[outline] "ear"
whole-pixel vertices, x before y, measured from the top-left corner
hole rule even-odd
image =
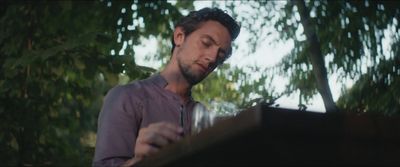
[[[174,42],[176,47],[179,47],[184,41],[185,35],[184,31],[182,27],[179,27],[175,28],[174,34],[173,38],[174,36]]]

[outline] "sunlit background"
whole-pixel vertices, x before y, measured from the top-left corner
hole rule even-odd
[[[252,51],[247,41],[251,38],[259,38],[249,33],[249,30],[243,27],[239,36],[234,43],[238,46],[233,51],[233,56],[225,62],[252,74],[250,80],[258,80],[263,70],[255,71],[251,71],[251,68],[257,67],[261,69],[271,68],[279,63],[284,56],[288,54],[293,49],[294,45],[293,39],[282,41],[277,40],[279,33],[272,25],[262,27],[266,30],[260,30],[260,33],[271,32],[255,44],[255,50]],[[234,13],[244,18],[253,16],[258,14],[259,10],[255,10],[251,6],[252,1],[245,3],[238,1],[214,1],[203,0],[192,2],[196,10],[206,7],[218,7],[232,14],[232,10],[226,5],[235,4]],[[161,63],[159,60],[152,58],[157,51],[153,48],[157,45],[157,38],[144,39],[143,44],[134,47],[137,64],[147,66],[156,69],[161,69]],[[340,96],[342,90],[351,88],[355,81],[349,77],[343,78],[337,78],[342,71],[338,70],[329,75],[329,83],[332,93],[333,99],[336,101]],[[283,96],[276,100],[275,104],[279,104],[279,107],[296,109],[299,108],[299,91],[294,91],[293,93]],[[314,94],[310,100],[306,102],[307,110],[315,112],[325,112],[323,101],[319,94]],[[390,58],[390,51],[391,37],[393,33],[392,28],[388,27],[384,32],[382,41],[383,49],[383,56]],[[276,92],[285,92],[285,85],[289,83],[289,79],[286,77],[275,75],[271,85]],[[307,39],[304,34],[302,25],[299,25],[295,35],[301,40]],[[283,8],[287,1],[276,1],[275,8]],[[331,54],[326,56],[326,65],[333,59]],[[259,25],[266,21],[262,18],[257,18],[256,24]],[[366,73],[366,68],[371,64],[361,63],[360,65]],[[277,18],[281,17],[279,12],[276,15],[270,22],[276,21]],[[297,13],[295,16],[297,21],[300,21],[300,17]],[[181,10],[182,13],[187,14],[189,10]],[[177,1],[170,0],[169,3],[176,4]],[[254,94],[251,98],[258,98]],[[349,19],[344,20],[349,22]],[[396,18],[393,19],[397,22]]]
[[[97,126],[97,119],[104,95],[114,86],[146,78],[162,69],[169,59],[171,46],[170,41],[174,24],[182,15],[186,15],[189,11],[206,7],[219,7],[236,18],[242,27],[241,32],[235,43],[232,57],[201,83],[193,88],[193,96],[211,109],[223,114],[230,114],[241,111],[262,101],[272,103],[274,107],[290,108],[314,112],[334,111],[325,108],[337,107],[339,112],[350,112],[360,114],[369,113],[387,116],[397,116],[400,112],[400,46],[399,1],[371,1],[367,0],[351,1],[308,0],[288,1],[165,1],[117,1],[105,0],[77,2],[66,0],[64,1],[1,1],[0,6],[0,156],[2,165],[23,166],[89,166],[93,157]],[[321,74],[316,77],[314,71]]]

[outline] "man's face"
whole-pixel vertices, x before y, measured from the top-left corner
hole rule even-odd
[[[223,25],[216,21],[207,21],[202,23],[198,29],[194,31],[189,35],[184,37],[182,41],[180,42],[175,41],[177,45],[179,45],[177,52],[177,60],[179,68],[182,73],[187,80],[190,84],[194,85],[201,81],[213,71],[225,58],[230,53],[231,47],[231,38],[229,33],[227,29]]]

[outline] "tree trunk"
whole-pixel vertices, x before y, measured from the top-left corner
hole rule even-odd
[[[322,97],[325,106],[326,112],[334,112],[339,111],[333,99],[329,85],[327,74],[327,72],[324,61],[324,57],[321,52],[320,43],[317,37],[316,32],[314,25],[312,25],[311,20],[309,15],[309,11],[305,5],[304,0],[294,0],[296,6],[297,6],[301,21],[307,40],[308,44],[310,48],[310,56],[309,56],[313,68],[313,72],[317,82],[317,88]]]

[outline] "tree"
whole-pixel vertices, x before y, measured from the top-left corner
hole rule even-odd
[[[390,62],[394,62],[398,61],[396,48],[394,44],[398,43],[398,36],[399,27],[398,20],[400,11],[397,7],[400,3],[396,1],[366,1],[305,1],[289,1],[284,3],[275,1],[251,1],[251,3],[257,11],[253,16],[258,18],[245,20],[241,23],[246,25],[257,38],[250,38],[250,46],[254,46],[258,42],[264,37],[276,32],[280,34],[278,41],[286,40],[294,42],[294,49],[275,67],[285,76],[289,76],[290,80],[286,92],[290,93],[296,90],[300,90],[302,96],[307,102],[319,89],[320,95],[328,97],[325,103],[328,111],[330,110],[328,106],[333,106],[329,93],[329,88],[327,84],[326,78],[333,74],[339,75],[340,80],[345,78],[358,79],[366,74],[378,76],[386,80],[394,80],[388,78],[395,78],[399,75],[395,73],[387,75],[382,72],[374,72],[374,70],[381,70],[380,66],[396,71],[397,68],[396,63],[386,63],[380,64],[382,59]],[[392,44],[391,48],[385,49],[384,39],[391,38],[384,35],[388,31],[393,32]],[[269,31],[265,29],[271,24],[275,26],[275,31]],[[256,19],[263,20],[263,24],[253,24]],[[381,112],[385,112],[393,109],[387,108],[380,108]],[[340,104],[341,109],[346,110],[348,105]],[[365,96],[360,96],[357,100],[362,101]],[[394,99],[392,105],[399,105]],[[316,75],[315,70],[319,70],[320,74]],[[273,71],[268,74],[273,75],[275,71]],[[327,73],[324,72],[324,66],[327,70]],[[378,92],[382,95],[386,92]],[[368,94],[373,98],[374,94]],[[363,91],[369,91],[364,88]]]
[[[399,15],[399,10],[392,6],[396,6],[396,2],[390,1],[381,2],[371,1],[351,1],[347,2],[335,1],[311,1],[307,4],[311,10],[310,15],[315,15],[312,21],[316,26],[316,31],[321,43],[320,47],[323,55],[328,56],[333,54],[333,61],[330,61],[328,65],[331,73],[338,70],[343,70],[342,78],[347,77],[355,78],[366,73],[362,69],[362,62],[368,61],[368,58],[374,60],[379,57],[385,57],[382,43],[384,31],[393,24],[393,20]],[[301,54],[308,52],[306,48],[297,53]],[[307,34],[308,29],[303,24],[304,32]],[[375,67],[379,65],[375,63],[371,66]],[[285,25],[284,20],[282,20],[281,25]],[[381,108],[380,112],[386,112]],[[300,17],[302,12],[299,9]],[[288,3],[286,7],[291,7]],[[312,62],[313,66],[314,69],[316,67]],[[369,11],[376,11],[374,12],[367,12]],[[297,2],[297,8],[299,6]],[[379,92],[383,94],[385,92]]]
[[[205,80],[195,86],[193,90],[193,95],[197,101],[198,100],[204,103],[210,109],[214,109],[218,113],[222,115],[230,115],[235,114],[259,102],[264,101],[272,103],[277,95],[274,91],[268,89],[273,89],[271,82],[272,78],[262,74],[258,80],[251,79],[251,72],[247,72],[240,68],[231,66],[231,65],[227,63],[217,68],[215,72],[210,74]],[[254,67],[251,71],[255,72],[259,70],[258,68]]]
[[[136,65],[132,46],[140,43],[140,37],[148,37],[152,35],[158,35],[169,38],[171,34],[171,23],[181,16],[179,7],[191,8],[191,2],[171,4],[164,1],[109,1],[100,1],[2,1],[0,7],[0,109],[0,149],[3,165],[16,165],[20,166],[39,165],[89,165],[93,155],[93,139],[95,135],[97,117],[104,95],[108,89],[122,82],[123,77],[130,81],[143,78],[149,76],[154,70]]]
[[[270,81],[272,77],[265,75],[261,75],[258,80],[254,80],[251,73],[259,70],[259,68],[250,65],[245,69],[231,66],[228,61],[221,65],[203,81],[196,85],[192,91],[192,94],[195,99],[205,104],[210,109],[217,109],[217,113],[230,115],[238,112],[258,102],[261,98],[265,101],[271,102],[275,100],[276,94]],[[165,38],[157,36],[156,39],[158,43],[158,47],[155,55],[150,55],[157,60],[161,62],[161,68],[164,68],[170,58],[171,46],[171,41],[165,40]],[[232,58],[238,56],[239,52],[233,52]],[[214,0],[211,7],[218,7]],[[237,48],[237,45],[234,41],[233,48]],[[234,13],[230,13],[233,17],[237,17]]]
[[[342,96],[338,100],[338,105],[347,110],[352,112],[361,113],[365,113],[365,112],[377,114],[383,114],[387,116],[400,115],[400,90],[398,86],[400,83],[400,65],[399,42],[399,36],[392,38],[397,40],[392,46],[394,55],[395,56],[388,59],[381,59],[377,65],[368,68],[369,73],[362,74],[352,87],[348,89],[343,90]]]
[[[302,26],[304,27],[304,31],[307,38],[309,48],[307,48],[310,52],[309,56],[308,56],[313,68],[312,72],[313,71],[316,82],[317,88],[323,99],[325,106],[327,112],[337,112],[337,108],[335,103],[333,99],[328,80],[327,71],[325,65],[324,57],[321,52],[321,46],[318,38],[316,34],[314,26],[311,22],[309,14],[309,11],[306,6],[304,0],[297,0],[293,2],[295,2],[298,9],[301,20]]]

